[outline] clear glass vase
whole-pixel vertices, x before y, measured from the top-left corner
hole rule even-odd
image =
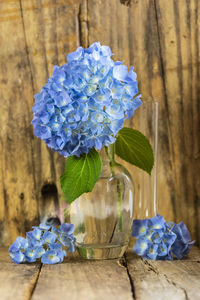
[[[148,174],[142,170],[138,169],[135,172],[135,177],[137,189],[136,193],[137,197],[135,212],[134,218],[141,219],[154,217],[157,213],[157,176],[158,154],[158,123],[159,107],[159,103],[153,99],[149,99],[144,101],[138,112],[139,114],[139,124],[134,126],[134,128],[140,131],[147,137],[149,141],[152,146],[154,154],[154,166],[152,170],[151,175]]]
[[[133,182],[127,170],[121,165],[115,162],[114,157],[114,146],[110,145],[109,147],[101,151],[102,163],[102,173],[92,192],[84,194],[74,201],[70,206],[67,215],[67,221],[69,221],[75,225],[75,233],[77,249],[80,255],[87,259],[109,259],[122,257],[128,246],[130,236],[133,217],[133,212],[134,190]]]

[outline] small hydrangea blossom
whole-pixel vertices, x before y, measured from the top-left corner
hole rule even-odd
[[[195,241],[191,241],[191,237],[189,232],[186,226],[183,222],[178,223],[180,224],[174,224],[173,228],[173,232],[175,233],[177,237],[175,241],[172,246],[172,252],[178,259],[182,259],[181,258],[189,253],[191,247],[193,246],[194,242]]]
[[[32,231],[26,233],[26,239],[22,237],[18,237],[14,243],[10,246],[9,251],[10,257],[14,263],[34,262],[41,257],[41,262],[45,264],[50,264],[61,263],[67,254],[65,250],[62,249],[64,245],[70,253],[75,251],[75,239],[73,235],[74,228],[73,224],[64,223],[59,227],[52,226],[45,223],[41,223],[38,227],[34,226]]]
[[[26,261],[25,251],[27,250],[29,245],[28,246],[28,241],[24,238],[19,236],[14,243],[10,246],[9,250],[10,258],[11,258],[13,262],[18,263],[22,263]]]
[[[137,238],[136,244],[134,245],[133,249],[135,253],[141,256],[145,259],[162,260],[172,260],[174,256],[180,259],[185,255],[188,254],[190,249],[194,243],[191,239],[190,233],[187,228],[183,222],[176,224],[172,222],[165,222],[164,217],[157,215],[150,219],[139,220],[137,219],[133,221],[132,234],[133,237]]]
[[[112,53],[108,46],[101,46],[99,42],[96,42],[87,49],[80,47],[74,52],[67,55],[67,59],[68,63],[60,67],[55,66],[51,77],[39,93],[35,95],[35,103],[33,107],[33,125],[35,135],[45,141],[48,146],[65,157],[74,155],[79,156],[83,153],[88,153],[94,146],[98,151],[103,147],[115,142],[115,136],[122,127],[126,117],[131,118],[134,112],[142,103],[138,94],[137,76],[132,66],[128,72],[128,68],[119,61],[115,62],[111,59]]]

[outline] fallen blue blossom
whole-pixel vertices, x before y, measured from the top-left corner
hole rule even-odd
[[[133,221],[132,232],[132,236],[137,239],[133,249],[135,253],[141,256],[145,259],[162,260],[171,260],[175,257],[181,260],[185,255],[189,253],[190,249],[194,243],[191,239],[190,234],[186,226],[183,222],[176,224],[172,222],[165,222],[164,218],[160,215],[156,215],[156,216],[150,219],[146,219],[142,220],[137,219]]]
[[[62,249],[64,245],[70,253],[75,251],[75,239],[73,235],[74,229],[74,225],[72,224],[64,223],[60,226],[56,226],[49,225],[45,223],[41,223],[38,227],[34,226],[32,231],[26,233],[26,238],[21,237],[17,237],[16,241],[10,246],[9,250],[9,254],[12,261],[17,264],[26,262],[30,263],[35,261],[41,258],[41,262],[45,264],[50,264],[61,263],[67,254],[65,250]]]

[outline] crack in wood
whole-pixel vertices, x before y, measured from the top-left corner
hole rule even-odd
[[[30,290],[30,294],[28,298],[28,300],[31,300],[32,298],[37,285],[40,275],[43,264],[41,263],[39,267],[38,272],[37,272],[33,282],[32,289]]]
[[[151,264],[151,262],[147,260],[143,260],[144,264],[148,267],[148,270],[153,272],[158,276],[162,275],[166,280],[169,284],[175,286],[177,290],[178,290],[178,289],[182,291],[185,297],[185,300],[189,300],[189,297],[188,297],[186,289],[173,281],[173,280],[168,278],[168,276],[164,273],[157,270],[157,268]]]
[[[132,296],[134,300],[136,299],[135,290],[134,283],[129,271],[128,267],[126,254],[123,255],[125,256],[121,259],[121,263],[126,269],[126,270],[130,284],[131,288]]]
[[[166,274],[163,274],[163,275],[169,284],[170,284],[174,286],[178,289],[182,290],[184,294],[185,298],[185,300],[189,300],[189,298],[187,294],[187,291],[181,286],[177,284],[172,280],[169,279]]]
[[[146,266],[147,266],[148,270],[153,272],[157,275],[159,275],[159,272],[146,260],[141,259]]]

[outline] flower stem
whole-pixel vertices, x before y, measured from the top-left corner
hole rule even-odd
[[[117,212],[118,216],[119,228],[120,232],[122,232],[123,224],[122,206],[122,185],[119,179],[117,177]],[[114,167],[115,163],[114,156],[114,151],[109,151],[108,147],[105,147],[105,149],[107,156],[109,160],[110,167],[112,176],[114,177],[115,175]]]
[[[122,186],[121,182],[117,179],[117,189],[118,197],[117,204],[118,214],[119,224],[119,228],[120,232],[122,232],[123,222],[122,207]]]

